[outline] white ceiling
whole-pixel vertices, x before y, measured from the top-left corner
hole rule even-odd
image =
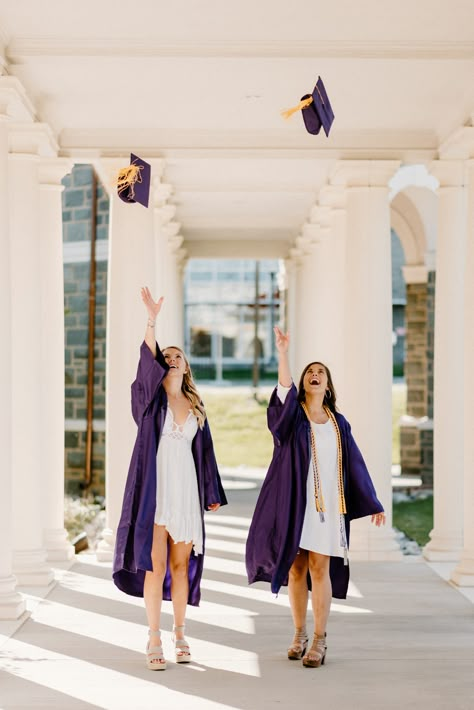
[[[72,3],[61,0],[0,0],[0,51],[7,73],[20,79],[40,121],[50,123],[63,154],[82,160],[125,155],[131,150],[147,158],[165,157],[164,181],[171,184],[180,229],[193,254],[199,253],[198,242],[233,242],[276,242],[282,250],[298,235],[336,159],[352,157],[396,158],[409,163],[435,158],[440,145],[462,126],[471,125],[474,112],[474,2],[470,0],[330,0],[285,0],[241,0],[232,4],[227,0],[140,0],[132,4],[101,0]],[[300,114],[285,122],[279,111],[296,103],[304,93],[310,92],[319,73],[323,78],[337,118],[329,137],[307,135]]]

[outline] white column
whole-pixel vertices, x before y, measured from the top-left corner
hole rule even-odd
[[[286,302],[287,306],[286,319],[286,323],[283,321],[282,314],[280,314],[281,322],[278,324],[280,328],[285,328],[290,334],[289,359],[291,372],[296,373],[296,347],[298,328],[298,287],[300,272],[300,259],[295,255],[296,249],[292,249],[293,255],[288,257],[285,261],[286,283]],[[292,376],[296,377],[296,374]]]
[[[434,526],[430,534],[430,542],[424,547],[423,556],[430,561],[459,560],[462,548],[463,508],[463,433],[462,417],[464,402],[463,304],[464,296],[463,292],[466,236],[466,191],[464,185],[464,165],[462,161],[438,161],[431,170],[440,181],[436,265],[434,372],[434,466],[433,477],[434,499]]]
[[[0,445],[0,541],[0,619],[17,619],[25,610],[25,604],[21,595],[15,591],[16,579],[12,573],[12,511],[11,507],[12,493],[12,456],[11,423],[12,389],[11,381],[12,373],[12,354],[9,345],[11,338],[11,289],[8,188],[8,147],[6,107],[0,102],[0,275],[0,328],[5,346],[0,349]]]
[[[473,306],[474,302],[474,161],[470,160],[467,165],[467,183],[468,187],[467,204],[468,211],[465,268],[464,309],[464,463],[464,488],[463,492],[464,510],[464,527],[463,548],[460,562],[452,572],[451,579],[454,583],[460,586],[474,586],[474,435],[474,414],[473,410],[474,394],[474,310]]]
[[[43,539],[49,560],[70,560],[74,554],[74,547],[69,543],[64,525],[64,347],[64,303],[61,194],[63,190],[61,180],[71,167],[71,163],[62,159],[53,158],[41,161],[39,170],[40,192],[39,222],[40,226],[41,320],[41,417],[39,424],[41,431],[41,505],[43,521]]]
[[[297,386],[303,369],[311,360],[316,358],[317,346],[319,339],[319,315],[315,305],[319,288],[318,270],[319,266],[319,225],[306,223],[303,227],[302,234],[295,239],[295,246],[290,252],[291,256],[297,260],[298,265],[295,295],[295,304],[297,328],[294,334],[290,329],[290,341],[292,345],[294,354],[293,358],[294,366],[291,373]]]
[[[146,321],[146,312],[140,296],[140,288],[147,285],[151,288],[155,281],[155,262],[153,228],[153,208],[145,208],[141,205],[123,203],[114,191],[111,198],[109,245],[107,310],[106,409],[106,528],[97,550],[97,558],[101,561],[108,561],[112,559],[115,540],[115,534],[120,515],[126,478],[137,429],[131,413],[130,386],[135,377],[140,347],[145,335]]]
[[[15,151],[9,157],[10,240],[12,276],[12,443],[14,546],[13,570],[20,584],[33,585],[48,585],[54,578],[52,569],[47,565],[42,533],[43,525],[41,506],[43,482],[41,460],[43,421],[41,377],[42,339],[41,282],[40,274],[41,252],[39,221],[39,200],[37,134],[24,133],[10,138],[15,141]]]
[[[170,345],[175,345],[182,348],[184,345],[184,324],[183,320],[184,310],[184,287],[183,283],[184,267],[187,251],[182,247],[183,237],[177,234],[168,237],[168,257],[167,262],[168,266],[165,283],[167,303],[167,307],[165,315],[166,339],[163,343],[163,347]],[[165,234],[168,227],[172,227],[175,223],[165,226]]]
[[[345,356],[344,413],[351,424],[354,436],[362,452],[379,497],[386,511],[387,523],[383,529],[370,524],[369,518],[354,521],[351,528],[351,557],[357,559],[401,559],[401,553],[391,526],[392,516],[391,462],[392,440],[392,330],[391,253],[389,198],[388,182],[398,167],[397,161],[342,161],[333,177],[334,184],[347,186],[347,213],[345,327]]]
[[[289,360],[291,373],[295,371],[296,363],[296,345],[295,347],[298,325],[297,292],[299,277],[299,260],[294,256],[289,256],[285,259],[286,307],[285,318],[283,318],[283,313],[280,313],[280,318],[279,327],[284,329],[290,333]],[[292,249],[293,252],[297,250]]]
[[[346,217],[345,200],[346,196],[344,188],[327,185],[321,191],[319,196],[320,206],[326,210],[320,210],[319,217],[322,229],[322,252],[321,256],[325,295],[323,299],[326,314],[324,332],[324,349],[322,357],[331,371],[337,395],[338,406],[344,411],[345,374],[345,343],[344,339],[346,264]]]

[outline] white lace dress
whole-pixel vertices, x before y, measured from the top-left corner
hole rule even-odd
[[[195,554],[203,554],[203,538],[202,521],[196,472],[191,446],[198,427],[196,418],[190,410],[185,423],[181,425],[175,423],[172,411],[168,406],[157,454],[157,500],[155,516],[155,524],[164,525],[174,542],[193,542]]]
[[[316,509],[314,493],[314,476],[311,456],[307,479],[307,500],[299,548],[330,556],[344,557],[344,549],[341,545],[341,527],[339,509],[337,459],[337,442],[336,433],[330,420],[323,424],[310,423],[315,437],[321,486],[325,505],[324,522],[320,521],[320,516]],[[283,404],[290,388],[285,388],[278,384],[277,392],[279,399]]]

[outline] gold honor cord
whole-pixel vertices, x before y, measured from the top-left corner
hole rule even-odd
[[[309,107],[313,101],[313,97],[311,95],[309,98],[303,99],[295,106],[287,110],[281,111],[281,114],[284,119],[288,119],[295,113],[300,110],[303,110]],[[323,105],[325,104],[323,97],[317,85],[315,88],[318,94]]]
[[[143,165],[137,165],[133,163],[119,171],[116,181],[119,194],[130,187],[130,198],[134,199],[135,195],[134,184],[142,182],[141,170],[145,169]]]
[[[324,521],[324,513],[325,509],[318,464],[316,442],[308,410],[305,402],[300,403],[310,424],[310,429],[312,456],[313,473],[314,477],[315,497],[316,510],[320,513],[321,520]],[[338,491],[339,505],[339,513],[342,515],[347,512],[344,494],[343,479],[342,454],[342,442],[339,428],[334,415],[328,407],[324,405],[324,409],[334,428],[336,434],[337,444]]]

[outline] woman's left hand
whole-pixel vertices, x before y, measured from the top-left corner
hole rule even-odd
[[[385,513],[381,512],[382,513],[373,514],[371,517],[371,522],[375,524],[378,527],[382,526],[380,525],[385,525],[386,521],[386,517]]]
[[[220,506],[220,504],[219,503],[209,504],[208,509],[209,511],[213,512],[217,511]]]

